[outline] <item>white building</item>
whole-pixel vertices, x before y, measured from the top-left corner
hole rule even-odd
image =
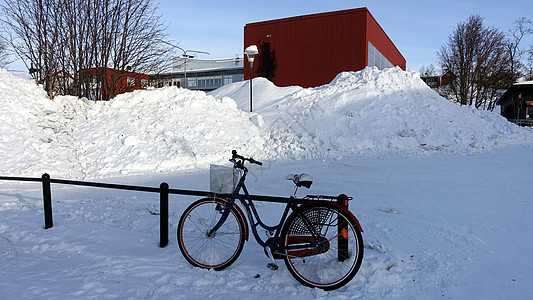
[[[244,58],[240,57],[216,59],[200,59],[187,55],[177,57],[173,58],[172,69],[172,73],[160,74],[151,76],[151,85],[156,87],[169,86],[173,85],[190,89],[195,90],[211,91],[224,85],[239,81],[243,81],[244,77],[243,73],[244,69]]]

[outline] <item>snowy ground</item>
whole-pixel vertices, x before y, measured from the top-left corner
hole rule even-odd
[[[267,258],[253,241],[247,242],[242,255],[232,267],[221,272],[207,271],[191,267],[180,254],[175,239],[176,224],[182,211],[195,198],[172,196],[170,211],[171,232],[169,245],[165,249],[158,248],[159,230],[158,194],[60,186],[53,185],[54,227],[48,230],[42,229],[43,219],[40,187],[36,184],[1,183],[0,206],[0,292],[5,299],[99,298],[174,299],[204,298],[231,299],[245,296],[254,299],[269,297],[276,299],[291,297],[298,299],[318,298],[347,299],[358,297],[369,299],[395,298],[400,299],[524,299],[529,297],[533,274],[533,242],[531,218],[533,211],[528,186],[533,147],[518,147],[475,155],[436,154],[422,157],[404,157],[374,158],[353,157],[340,160],[273,161],[262,170],[254,169],[255,178],[250,176],[250,189],[259,194],[288,195],[292,184],[279,175],[295,171],[306,171],[314,176],[316,182],[309,192],[331,194],[342,192],[355,196],[350,206],[364,228],[365,258],[359,273],[346,287],[330,292],[306,288],[293,279],[283,265],[277,272],[266,269]],[[207,189],[207,170],[183,173],[114,178],[111,182],[157,186],[164,180],[172,187]],[[261,204],[261,211],[272,224],[278,216],[280,204]]]
[[[533,276],[533,226],[530,221],[533,210],[528,184],[533,162],[533,131],[510,124],[495,113],[481,112],[447,102],[425,86],[415,74],[395,69],[383,71],[368,68],[358,73],[342,73],[330,84],[310,90],[297,87],[277,88],[261,78],[254,81],[254,113],[247,113],[249,84],[242,81],[209,94],[170,88],[124,94],[109,102],[88,102],[62,96],[50,102],[39,88],[0,69],[0,176],[39,176],[46,171],[56,178],[71,178],[157,187],[164,180],[173,188],[208,190],[208,164],[226,162],[232,148],[265,162],[264,166],[252,168],[247,187],[255,194],[286,196],[293,190],[284,175],[295,172],[310,172],[316,180],[308,193],[336,195],[343,192],[354,197],[350,208],[364,227],[365,255],[361,270],[346,287],[328,292],[301,286],[282,265],[278,271],[269,271],[265,254],[251,239],[235,264],[221,273],[193,268],[181,257],[174,236],[181,211],[196,198],[171,196],[170,217],[170,245],[159,249],[158,194],[52,185],[54,227],[44,231],[42,192],[39,184],[0,181],[0,295],[5,299],[113,298],[130,299],[253,298],[404,299],[528,299]],[[271,225],[279,218],[280,204],[262,203],[259,210]]]

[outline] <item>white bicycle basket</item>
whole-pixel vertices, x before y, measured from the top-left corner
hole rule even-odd
[[[216,194],[232,194],[240,178],[240,172],[232,167],[210,164],[210,192]]]

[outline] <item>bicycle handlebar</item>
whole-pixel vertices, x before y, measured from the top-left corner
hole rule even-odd
[[[246,158],[240,155],[238,155],[236,150],[232,150],[232,159],[239,159],[243,161],[250,161],[248,162],[253,163],[261,166],[262,164],[262,162],[257,161],[250,157],[251,158]]]

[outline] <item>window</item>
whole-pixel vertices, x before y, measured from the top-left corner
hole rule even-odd
[[[149,81],[146,79],[141,79],[141,87],[143,88],[147,88],[149,85]]]
[[[223,84],[225,85],[230,84],[234,81],[233,80],[232,76],[224,76],[223,79]]]
[[[389,68],[393,67],[393,64],[383,55],[369,42],[368,43],[368,66],[370,67],[374,67],[374,66],[381,70],[382,69]]]
[[[131,77],[127,77],[127,86],[130,87],[134,87],[135,85],[135,78]]]

